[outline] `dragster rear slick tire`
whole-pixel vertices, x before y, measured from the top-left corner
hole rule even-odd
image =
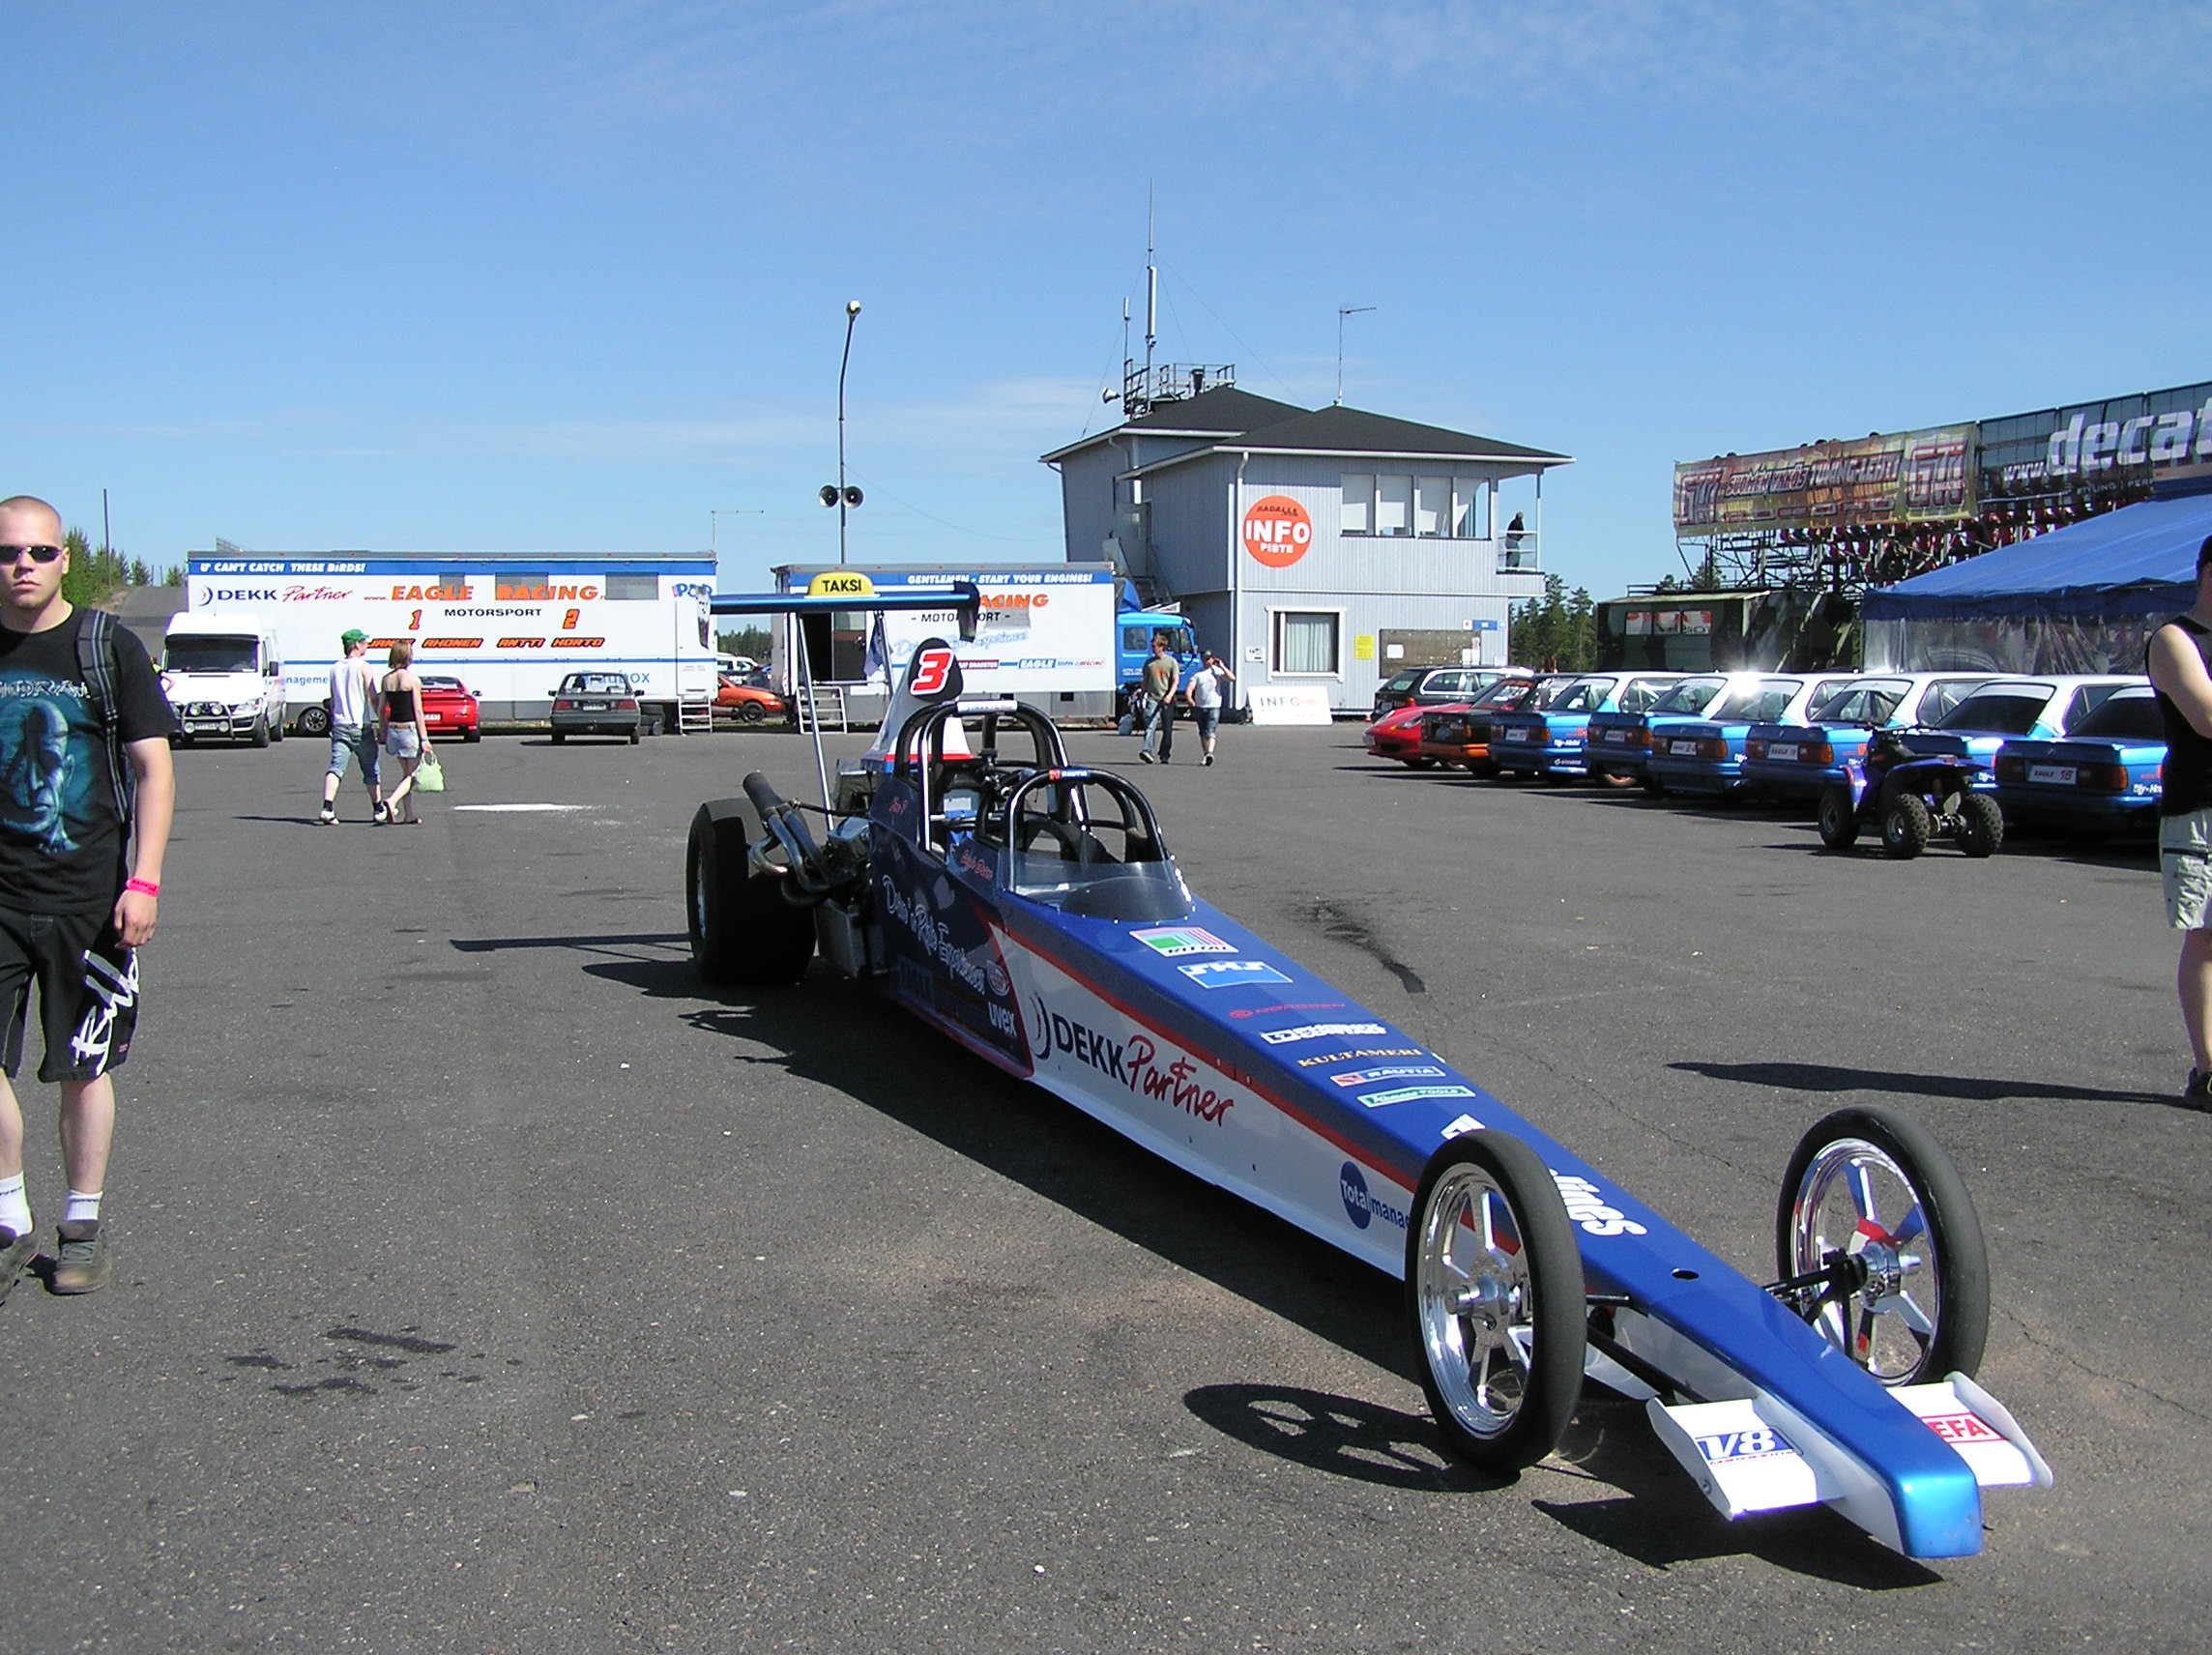
[[[1813,1126],[1797,1145],[1783,1177],[1776,1222],[1776,1261],[1785,1279],[1818,1270],[1836,1250],[1880,1267],[1894,1255],[1897,1275],[1886,1283],[1870,1280],[1807,1318],[1823,1336],[1887,1386],[1931,1382],[1956,1371],[1973,1377],[1985,1349],[1989,1313],[1989,1267],[1984,1238],[1971,1196],[1952,1158],[1930,1132],[1910,1116],[1885,1106],[1862,1105],[1831,1113]]]
[[[813,911],[785,900],[783,877],[752,870],[748,851],[756,832],[757,816],[745,800],[727,798],[703,803],[692,821],[687,842],[685,878],[687,926],[694,968],[705,981],[756,986],[796,982],[804,975],[817,943]]]
[[[1577,1233],[1544,1161],[1527,1143],[1502,1133],[1479,1129],[1447,1142],[1433,1155],[1419,1184],[1408,1232],[1405,1301],[1423,1390],[1447,1446],[1484,1470],[1507,1475],[1536,1463],[1557,1447],[1578,1405],[1586,1349],[1585,1278]]]

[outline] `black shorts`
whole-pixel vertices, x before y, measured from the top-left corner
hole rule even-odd
[[[121,944],[108,914],[30,915],[0,908],[0,1004],[8,1013],[4,1034],[0,1034],[0,1071],[15,1079],[22,1060],[29,996],[34,975],[40,991],[44,1052],[38,1079],[48,1083],[90,1080],[120,1066],[127,1059],[137,1016],[138,983],[135,950]]]

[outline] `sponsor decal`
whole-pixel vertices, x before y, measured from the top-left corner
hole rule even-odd
[[[1306,1025],[1285,1030],[1262,1031],[1259,1037],[1266,1044],[1277,1045],[1295,1043],[1305,1039],[1387,1033],[1386,1028],[1380,1023],[1360,1022],[1356,1023],[1330,1023]]]
[[[601,595],[597,584],[568,585],[511,584],[495,582],[495,600],[502,603],[513,603],[595,600]]]
[[[1185,1053],[1171,1050],[1164,1053],[1152,1035],[1141,1031],[1116,1039],[1050,1009],[1041,996],[1037,996],[1033,1052],[1040,1060],[1060,1053],[1125,1087],[1131,1093],[1157,1102],[1210,1124],[1219,1124],[1238,1099],[1203,1083],[1198,1063]]]
[[[1584,1178],[1560,1175],[1555,1172],[1553,1176],[1570,1218],[1586,1233],[1594,1236],[1644,1235],[1648,1233],[1645,1227],[1629,1219],[1604,1201],[1597,1185]]]
[[[481,637],[428,637],[422,640],[421,647],[425,650],[475,650],[482,647]]]
[[[1448,1141],[1467,1133],[1482,1129],[1482,1123],[1470,1115],[1462,1114],[1442,1128],[1441,1135],[1441,1141]]]
[[[542,637],[511,636],[500,638],[496,647],[502,650],[524,649],[543,649],[546,642]]]
[[[1279,1002],[1271,1005],[1260,1008],[1235,1008],[1227,1014],[1233,1018],[1242,1019],[1265,1013],[1291,1011],[1306,1011],[1342,1009],[1346,1003],[1342,1002]]]
[[[1721,1464],[1795,1453],[1795,1449],[1781,1433],[1768,1426],[1699,1437],[1695,1439],[1702,1455],[1707,1464]]]
[[[456,586],[396,584],[392,588],[391,600],[404,602],[466,602],[473,596],[473,589],[465,584]]]
[[[1971,1443],[1994,1442],[2004,1440],[2001,1435],[1972,1412],[1959,1412],[1925,1417],[1924,1421],[1938,1437],[1951,1443]]]
[[[1361,1093],[1358,1100],[1364,1107],[1371,1109],[1428,1098],[1470,1097],[1477,1095],[1471,1088],[1455,1085],[1420,1086],[1395,1089],[1374,1093]]]
[[[1363,1173],[1356,1163],[1347,1160],[1340,1167],[1339,1193],[1349,1218],[1355,1228],[1365,1231],[1378,1215],[1387,1224],[1401,1230],[1407,1229],[1409,1221],[1407,1213],[1372,1192]]]
[[[1347,1089],[1382,1080],[1413,1078],[1440,1078],[1446,1073],[1441,1067],[1430,1065],[1399,1065],[1352,1071],[1330,1077],[1333,1086]]]
[[[1339,1062],[1378,1057],[1427,1057],[1427,1053],[1421,1048],[1361,1048],[1346,1050],[1296,1060],[1296,1067],[1327,1066]]]
[[[1264,961],[1237,959],[1206,962],[1180,966],[1177,969],[1203,988],[1213,989],[1273,983],[1288,983],[1293,979]]]
[[[569,649],[599,650],[605,647],[606,639],[602,637],[590,637],[570,635],[564,635],[553,638],[551,642],[553,649]]]
[[[1235,946],[1198,927],[1166,927],[1132,931],[1130,936],[1156,952],[1171,957],[1188,954],[1235,952]]]

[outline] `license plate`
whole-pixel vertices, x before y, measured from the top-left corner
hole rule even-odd
[[[1698,756],[1700,743],[1696,739],[1677,739],[1670,742],[1669,750],[1673,756],[1694,757]]]
[[[1799,758],[1799,744],[1793,743],[1774,743],[1769,746],[1769,758],[1776,761],[1794,762]]]
[[[1628,730],[1615,728],[1607,730],[1603,733],[1602,740],[1606,744],[1625,744],[1628,737]]]
[[[2027,778],[2031,783],[2068,785],[2074,785],[2078,778],[2077,767],[2046,764],[2033,764],[2027,768]]]
[[[188,733],[226,732],[228,728],[227,720],[187,720],[186,727]]]
[[[1508,741],[1526,742],[1535,740],[1535,733],[1529,729],[1509,727],[1502,732],[1501,739]]]

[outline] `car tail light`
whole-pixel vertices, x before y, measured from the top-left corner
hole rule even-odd
[[[1835,751],[1831,743],[1824,741],[1801,743],[1798,756],[1800,763],[1827,767],[1835,762]]]
[[[572,700],[557,698],[553,703],[553,711],[574,711],[576,705]]]
[[[2129,785],[2125,766],[2095,764],[2077,767],[2076,786],[2105,792],[2124,793]]]
[[[615,703],[615,708],[619,711],[637,711],[640,705],[635,698],[620,698]]]
[[[1700,739],[1698,745],[1699,756],[1705,759],[1725,760],[1730,756],[1729,745],[1726,738],[1714,737]]]
[[[1767,757],[1768,745],[1766,739],[1751,738],[1746,740],[1746,758],[1763,760]]]
[[[1653,732],[1647,727],[1631,727],[1626,744],[1630,746],[1648,748],[1654,743]]]
[[[2026,778],[2026,761],[2018,755],[2001,755],[1995,760],[1994,770],[1996,780],[2001,783],[2024,783]]]

